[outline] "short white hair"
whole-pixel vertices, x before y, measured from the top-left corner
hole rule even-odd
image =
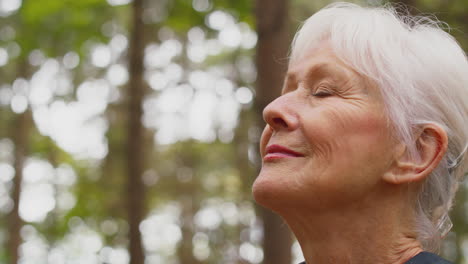
[[[380,7],[363,7],[348,3],[334,3],[322,9],[306,20],[294,38],[289,63],[293,63],[325,40],[329,42],[336,56],[355,70],[375,83],[380,89],[389,121],[397,137],[405,143],[413,157],[418,158],[417,151],[413,136],[414,129],[423,124],[431,123],[439,125],[446,131],[448,138],[448,150],[439,165],[425,181],[415,204],[418,239],[427,251],[437,251],[442,237],[445,233],[443,229],[457,189],[468,167],[467,151],[468,141],[468,64],[466,55],[455,39],[442,29],[449,27],[435,18],[410,16],[404,9],[388,5]]]

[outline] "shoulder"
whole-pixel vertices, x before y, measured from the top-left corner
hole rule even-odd
[[[442,258],[435,254],[427,252],[422,252],[417,255],[405,263],[406,264],[454,264]]]

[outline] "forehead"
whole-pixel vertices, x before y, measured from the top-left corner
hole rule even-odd
[[[296,59],[291,61],[289,65],[285,80],[285,84],[284,89],[288,85],[286,84],[304,81],[309,81],[324,78],[330,78],[336,81],[347,82],[353,82],[360,85],[362,89],[363,89],[367,92],[369,86],[374,86],[368,79],[360,74],[336,56],[328,44],[326,42],[316,48],[311,49]]]
[[[290,78],[302,79],[313,73],[319,74],[332,73],[343,75],[347,73],[349,67],[347,66],[336,57],[331,49],[328,45],[322,45],[317,48],[312,49],[299,58],[296,59],[290,62],[286,76]]]

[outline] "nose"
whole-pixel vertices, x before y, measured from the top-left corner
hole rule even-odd
[[[297,114],[296,110],[297,104],[293,103],[291,99],[291,93],[287,93],[277,98],[265,107],[263,111],[263,117],[265,121],[274,131],[287,130],[293,130],[297,128],[299,122],[298,121]]]

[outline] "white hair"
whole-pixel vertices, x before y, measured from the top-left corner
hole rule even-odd
[[[448,230],[444,227],[456,190],[468,167],[467,149],[468,143],[468,63],[465,53],[454,38],[443,30],[447,26],[434,18],[411,16],[390,5],[376,8],[361,7],[351,3],[334,3],[322,9],[306,20],[293,40],[290,63],[294,62],[325,40],[329,42],[336,56],[355,70],[375,83],[381,91],[389,121],[397,137],[405,143],[413,157],[417,158],[418,154],[413,135],[419,125],[431,123],[441,126],[446,132],[449,140],[446,154],[438,166],[425,181],[415,204],[418,238],[425,250],[432,251],[438,250],[441,238]]]

